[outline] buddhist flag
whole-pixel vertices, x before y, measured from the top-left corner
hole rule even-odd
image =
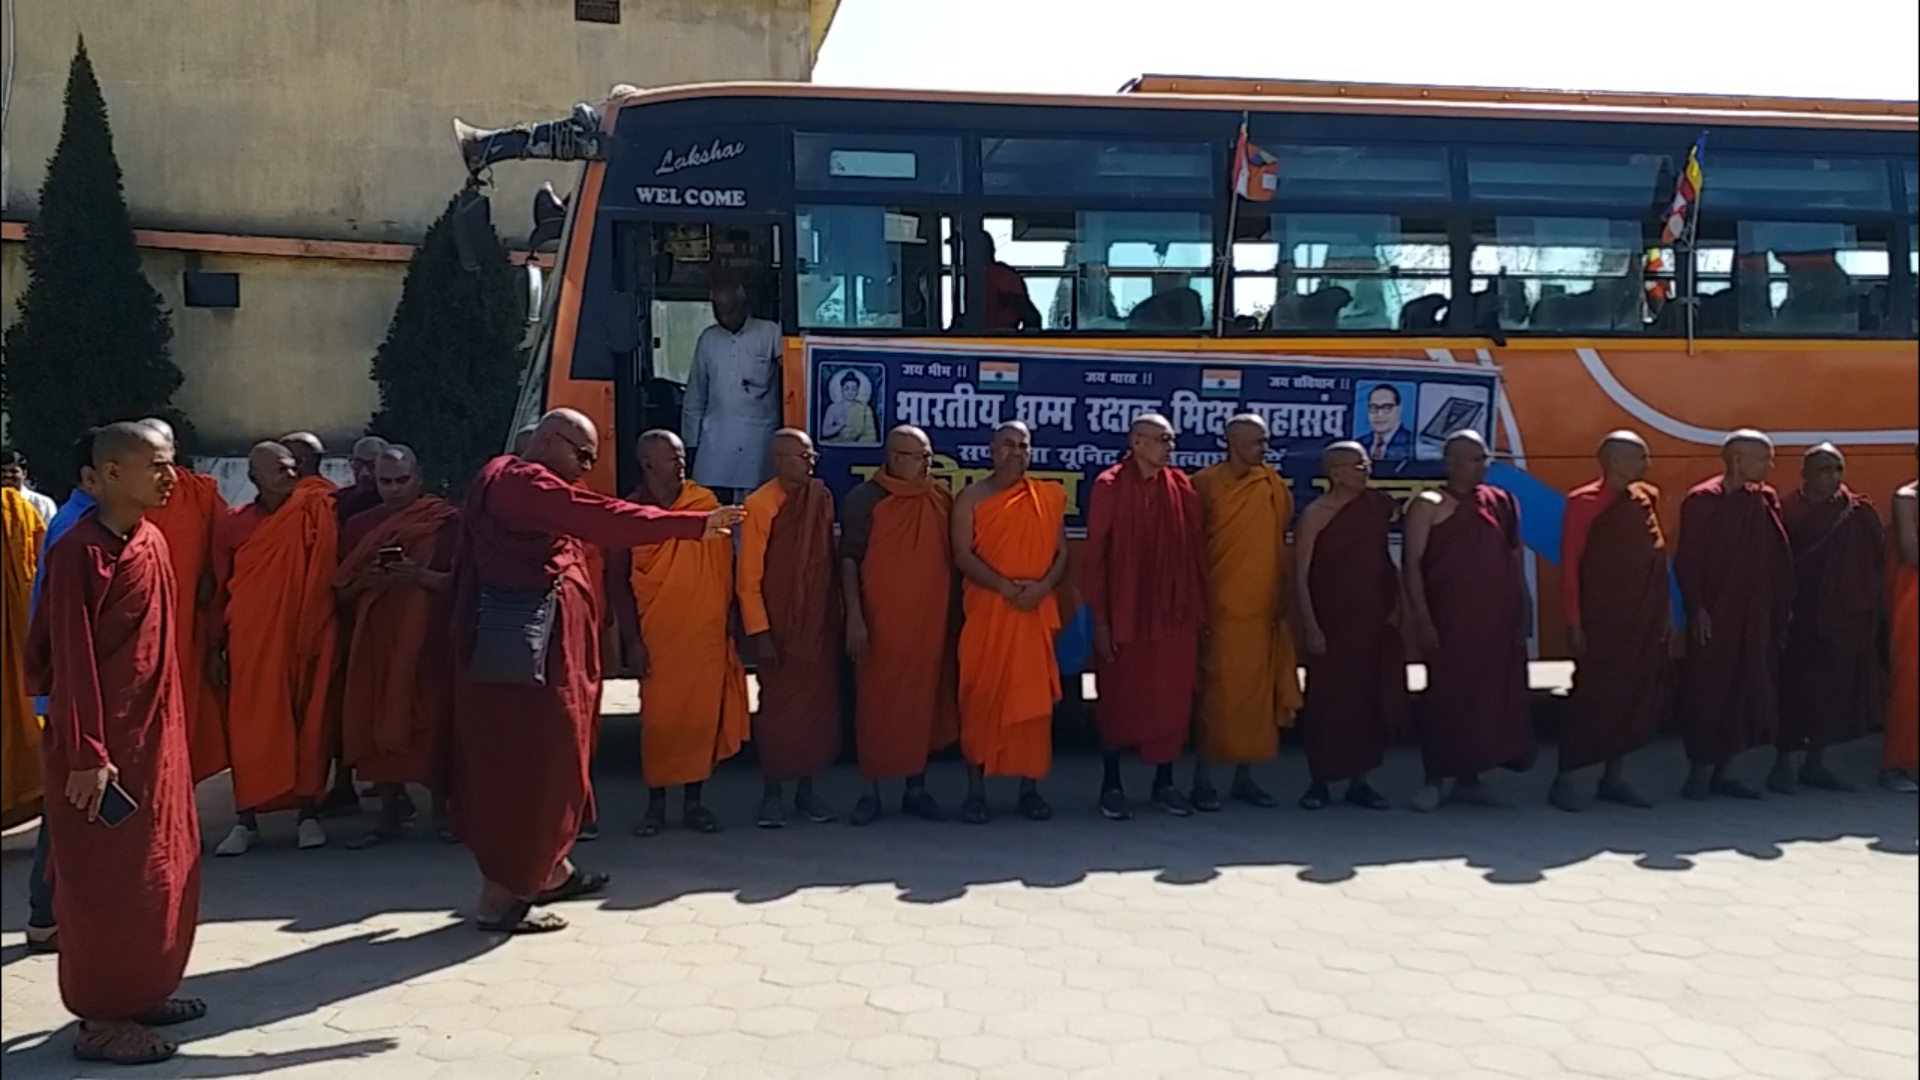
[[[1645,266],[1648,277],[1668,272],[1662,252],[1688,235],[1704,183],[1702,162],[1707,134],[1703,131],[1690,149],[1684,165],[1677,178],[1674,194],[1663,218],[1662,232],[1659,244],[1647,251]],[[1661,299],[1671,299],[1672,291],[1667,282],[1653,282],[1648,285],[1649,293]]]
[[[1257,202],[1272,201],[1277,194],[1278,174],[1278,161],[1273,155],[1250,142],[1247,124],[1243,119],[1236,142],[1233,166],[1233,186],[1235,195],[1239,198]]]

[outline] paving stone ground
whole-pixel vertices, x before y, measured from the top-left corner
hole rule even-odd
[[[1911,1080],[1920,1075],[1920,938],[1915,801],[1877,791],[1698,805],[1674,801],[1682,765],[1676,745],[1652,747],[1635,764],[1658,809],[1565,815],[1542,806],[1547,769],[1500,781],[1518,808],[1375,813],[1338,807],[1313,816],[1290,807],[1305,777],[1295,756],[1265,774],[1289,808],[1110,824],[1093,812],[1097,762],[1065,759],[1046,788],[1060,816],[1041,826],[1003,817],[984,829],[886,819],[870,829],[797,825],[775,835],[750,827],[759,787],[750,769],[723,773],[708,798],[730,827],[720,836],[629,837],[642,802],[633,727],[612,721],[598,762],[607,836],[580,854],[616,877],[604,899],[564,906],[573,928],[548,938],[501,941],[458,921],[477,883],[468,858],[424,835],[368,852],[292,850],[290,821],[269,821],[266,844],[241,860],[207,860],[202,925],[185,992],[209,1000],[213,1014],[183,1029],[184,1055],[166,1066],[121,1073],[73,1064],[52,960],[23,953],[28,835],[7,842],[1,948],[5,1080],[93,1077],[468,1080],[620,1077],[641,1080],[1283,1080],[1558,1080]],[[1412,790],[1418,762],[1399,753],[1380,781],[1398,800]],[[202,791],[210,844],[230,823],[221,789]],[[821,787],[844,811],[855,796],[855,775],[837,769]],[[1870,778],[1876,747],[1861,744],[1838,758],[1849,773]],[[935,773],[936,792],[952,802],[963,783],[956,765]],[[333,822],[336,842],[360,826]]]

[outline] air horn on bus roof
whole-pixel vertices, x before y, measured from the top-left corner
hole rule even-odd
[[[469,175],[476,178],[497,162],[512,160],[590,161],[605,159],[605,140],[599,111],[587,103],[575,104],[570,117],[500,129],[479,129],[456,118],[452,128]]]

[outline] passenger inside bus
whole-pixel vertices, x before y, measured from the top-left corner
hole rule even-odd
[[[980,252],[985,267],[984,290],[984,320],[986,329],[997,331],[1034,331],[1042,328],[1042,318],[1028,291],[1026,281],[1016,269],[998,260],[993,237],[982,229],[973,233],[973,242]]]

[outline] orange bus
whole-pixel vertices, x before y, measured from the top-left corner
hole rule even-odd
[[[598,418],[605,442],[594,484],[629,489],[633,436],[650,427],[676,428],[694,340],[709,320],[708,281],[719,271],[744,279],[756,314],[781,326],[784,422],[812,430],[822,447],[822,475],[842,494],[880,462],[875,433],[912,421],[932,432],[942,471],[957,487],[984,473],[987,434],[999,419],[1024,418],[1036,429],[1036,470],[1066,482],[1077,516],[1087,481],[1118,455],[1130,416],[1151,407],[1175,421],[1187,467],[1218,459],[1224,417],[1251,408],[1274,425],[1274,458],[1305,503],[1326,441],[1359,437],[1379,458],[1377,482],[1404,497],[1439,480],[1438,440],[1459,427],[1485,428],[1500,455],[1493,480],[1519,495],[1537,596],[1536,658],[1563,655],[1555,573],[1564,492],[1590,478],[1598,437],[1625,426],[1649,438],[1670,527],[1684,490],[1719,469],[1718,442],[1736,426],[1770,430],[1784,450],[1778,483],[1794,484],[1798,448],[1830,439],[1850,453],[1849,482],[1882,501],[1913,472],[1920,393],[1915,104],[1538,92],[1144,77],[1110,98],[914,92],[781,84],[702,85],[626,94],[607,103],[567,210],[519,416],[566,404]],[[1692,236],[1663,247],[1662,219],[1690,147],[1703,140],[1705,184]],[[1232,192],[1231,163],[1241,130],[1278,163],[1271,198],[1252,202]],[[1004,292],[1017,279],[1031,307]]]

